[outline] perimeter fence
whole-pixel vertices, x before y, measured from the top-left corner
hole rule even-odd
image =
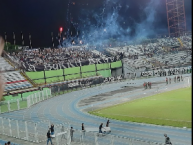
[[[14,111],[18,111],[17,110],[29,108],[29,107],[42,101],[52,97],[51,92],[51,90],[49,89],[45,89],[43,90],[32,94],[27,97],[23,98],[15,99],[7,101],[1,101],[0,104],[0,114],[3,113]]]
[[[125,137],[111,135],[107,133],[103,133],[105,134],[89,131],[90,132],[78,130],[73,130],[73,137],[70,130],[70,125],[69,123],[65,123],[63,124],[59,124],[54,126],[55,134],[55,138],[52,139],[52,142],[57,145],[71,145],[69,144],[78,145],[129,145],[164,145],[161,143],[153,142]],[[30,142],[39,143],[46,142],[47,138],[46,135],[48,130],[48,126],[50,126],[50,121],[34,122],[30,121],[16,120],[0,117],[0,134],[6,135],[12,137],[19,139],[25,140]]]

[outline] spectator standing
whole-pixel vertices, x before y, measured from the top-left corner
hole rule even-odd
[[[150,81],[149,84],[150,89],[151,89],[151,85],[152,85]]]
[[[146,90],[148,87],[148,83],[146,83]]]
[[[52,124],[50,129],[51,131],[51,135],[54,135],[54,125]]]
[[[168,84],[168,78],[166,76],[166,84]]]
[[[181,81],[183,81],[183,78],[181,74]]]
[[[82,123],[82,131],[84,136],[85,136],[85,132],[84,123]]]
[[[148,82],[148,86],[150,90],[151,88],[151,82]]]
[[[109,124],[110,122],[108,118],[106,125],[106,127],[109,127]]]
[[[144,89],[146,89],[146,83],[144,81],[143,87],[144,85]]]
[[[169,69],[168,74],[169,75],[171,75],[171,71]]]
[[[66,131],[65,130],[64,126],[62,126],[61,131],[62,132]],[[62,135],[61,139],[65,139],[65,134],[62,134]]]
[[[176,75],[174,78],[174,82],[176,83]]]
[[[47,145],[48,145],[48,144],[50,140],[51,144],[52,145],[52,141],[51,137],[50,130],[48,130],[47,135]]]
[[[71,141],[73,141],[73,134],[74,130],[72,126],[70,130]]]
[[[171,85],[171,78],[169,78],[169,82]]]
[[[102,133],[103,123],[101,123],[99,127],[99,133]]]
[[[167,134],[164,134],[165,138],[165,145],[172,145],[172,144],[169,137],[168,138]]]
[[[175,68],[173,71],[173,75],[175,75]]]

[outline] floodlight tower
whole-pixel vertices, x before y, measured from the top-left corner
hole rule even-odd
[[[179,36],[184,34],[186,30],[186,22],[185,13],[184,4],[184,0],[166,0],[166,6],[167,14],[168,26],[169,36],[175,37],[179,37]]]

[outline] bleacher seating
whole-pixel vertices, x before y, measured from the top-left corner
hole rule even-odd
[[[189,36],[181,36],[180,38],[183,44],[184,48],[190,49],[191,47],[192,49],[192,40],[191,35]]]
[[[110,54],[115,55],[120,52],[124,52],[124,57],[129,59],[129,61],[127,61],[127,64],[136,69],[143,68],[147,68],[151,69],[156,67],[165,66],[187,65],[190,65],[192,59],[191,52],[192,45],[191,47],[192,41],[191,43],[192,39],[191,36],[187,35],[188,36],[182,36],[179,38],[172,37],[174,38],[167,37],[158,39],[154,42],[150,41],[150,43],[146,44],[131,45],[120,48],[120,47],[106,49]],[[164,47],[169,48],[173,48],[171,49],[167,49],[170,51],[165,51]],[[132,56],[137,55],[137,59],[136,59]],[[187,51],[191,51],[190,52],[188,56]],[[153,54],[153,56],[147,56]],[[179,47],[176,49],[174,48]]]
[[[0,71],[4,72],[5,71],[13,71],[14,69],[14,67],[9,64],[3,57],[0,57]]]
[[[20,89],[29,88],[33,86],[18,72],[16,71],[12,71],[10,72],[5,72],[1,74],[5,77],[4,78],[6,83],[5,87],[5,91],[10,91]]]

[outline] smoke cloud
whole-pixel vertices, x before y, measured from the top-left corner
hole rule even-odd
[[[80,39],[88,44],[101,45],[110,40],[113,40],[119,42],[126,42],[128,43],[134,40],[142,40],[152,36],[155,36],[158,31],[162,33],[162,30],[157,30],[161,28],[155,28],[154,25],[156,22],[156,12],[159,7],[158,8],[160,1],[158,0],[150,0],[146,6],[141,8],[140,10],[132,10],[131,12],[132,6],[127,0],[105,0],[102,7],[90,10],[88,9],[81,10],[81,13],[76,15],[79,15],[79,20],[77,29],[80,31],[79,35],[79,39]],[[139,19],[137,20],[133,17],[135,17],[135,13],[139,13],[141,14]]]

